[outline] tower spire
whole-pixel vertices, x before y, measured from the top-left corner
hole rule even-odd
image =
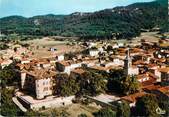
[[[128,48],[126,53],[126,57],[124,63],[125,74],[128,75],[130,73],[128,73],[130,68],[132,65],[132,61],[130,55],[130,49]]]
[[[127,54],[126,52],[127,56],[126,54],[126,59],[130,59],[130,50],[131,49],[127,48]]]

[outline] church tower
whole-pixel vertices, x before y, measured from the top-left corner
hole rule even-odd
[[[130,56],[129,48],[128,47],[127,53],[125,54],[127,54],[125,59],[124,62],[124,68],[125,74],[126,76],[130,74],[129,71],[129,70],[132,66],[132,60]]]

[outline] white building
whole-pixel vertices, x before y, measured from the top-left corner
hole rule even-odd
[[[90,48],[94,47],[98,44],[90,42],[88,45],[89,49]]]
[[[114,58],[113,60],[114,66],[124,66],[124,61],[122,59],[118,58]]]
[[[83,62],[76,61],[78,62],[70,61],[60,61],[62,62],[57,62],[56,65],[57,70],[58,70],[65,73],[70,74],[70,72],[76,68],[81,67],[82,63]]]
[[[116,44],[115,43],[112,47],[113,49],[118,48],[120,47]]]
[[[124,45],[124,43],[118,43],[119,48],[120,47],[123,47]]]
[[[102,53],[104,52],[104,50],[101,46],[99,49],[98,47],[98,51]]]
[[[89,55],[93,57],[94,56],[98,56],[99,52],[98,50],[89,50]]]
[[[63,61],[64,59],[64,55],[60,55],[56,56],[57,61]]]
[[[28,59],[22,59],[21,62],[21,64],[25,64],[30,63],[30,60]]]

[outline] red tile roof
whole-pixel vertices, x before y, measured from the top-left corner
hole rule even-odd
[[[168,96],[169,96],[169,86],[165,86],[165,87],[158,88],[157,90]]]
[[[167,68],[160,68],[158,69],[160,72],[169,73],[169,67],[165,67]]]
[[[80,68],[76,68],[78,69],[74,69],[72,72],[80,74],[86,73],[84,72],[86,71]]]
[[[145,95],[147,94],[144,92],[139,92],[137,93],[126,96],[122,97],[122,99],[128,101],[132,103],[136,102],[136,99]]]

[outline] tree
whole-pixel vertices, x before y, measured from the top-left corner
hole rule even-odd
[[[123,69],[111,69],[110,71],[110,75],[111,79],[115,79],[120,80],[125,76],[124,71]]]
[[[0,77],[2,85],[2,87],[6,87],[6,85],[13,85],[15,81],[16,82],[18,83],[19,81],[19,74],[13,70],[13,66],[11,65],[8,66],[4,68],[5,69],[0,70]]]
[[[158,107],[158,102],[157,98],[153,95],[152,94],[148,94],[139,98],[138,99],[136,103],[136,112],[137,116],[143,116],[152,117],[156,117],[158,116],[156,112],[156,110]]]
[[[27,48],[31,45],[27,43],[23,44],[25,43],[21,43],[21,46]]]
[[[121,82],[121,88],[123,92],[123,94],[126,94],[127,95],[135,93],[139,91],[140,89],[140,85],[136,77],[134,76],[126,76],[128,77],[124,77]]]
[[[5,50],[9,48],[9,46],[7,44],[3,43],[1,44],[0,45],[0,50]]]
[[[17,52],[17,47],[15,47],[14,50],[14,52]]]
[[[18,107],[14,104],[12,100],[13,94],[14,91],[12,90],[10,90],[6,88],[2,88],[1,91],[1,105],[0,109],[1,111],[1,115],[6,116],[20,116],[18,115],[22,116],[23,115],[22,111],[18,109]]]
[[[63,56],[65,56],[65,60],[71,60],[77,56],[73,53],[71,52],[67,53]]]
[[[81,114],[79,114],[78,117],[87,117],[87,115],[83,113]]]
[[[106,88],[107,90],[106,86],[106,82],[104,80],[102,75],[97,73],[93,71],[88,72],[90,71],[86,72],[87,73],[83,74],[82,78],[83,76],[82,80],[83,79],[81,83],[81,92],[82,94],[86,94],[94,96],[99,94],[105,92]]]
[[[113,48],[110,44],[107,48],[107,52],[113,51]]]
[[[109,74],[110,78],[108,80],[107,86],[109,91],[114,91],[118,93],[122,93],[123,91],[121,85],[121,80],[125,77],[124,72],[124,70],[122,69],[114,69],[110,70],[110,74],[109,72],[110,76]]]
[[[97,112],[93,113],[94,117],[116,117],[116,113],[110,108],[104,108],[106,109],[102,109]]]
[[[157,97],[159,107],[161,107],[159,108],[165,111],[164,117],[165,116],[169,116],[169,98],[163,95],[161,95]]]
[[[122,101],[122,102],[118,104],[117,109],[117,114],[116,112],[117,117],[130,117],[130,108],[129,104],[125,101]]]
[[[69,117],[70,115],[66,110],[65,108],[61,110],[57,109],[59,108],[55,108],[50,111],[50,115],[46,115],[48,116],[53,117]]]
[[[46,114],[37,112],[38,111],[28,110],[25,114],[25,116],[30,117],[41,117],[48,116]]]
[[[75,79],[71,78],[69,78],[69,79],[62,83],[61,82],[60,89],[60,94],[63,96],[68,96],[75,95],[80,89],[80,87],[78,81],[77,83]]]

